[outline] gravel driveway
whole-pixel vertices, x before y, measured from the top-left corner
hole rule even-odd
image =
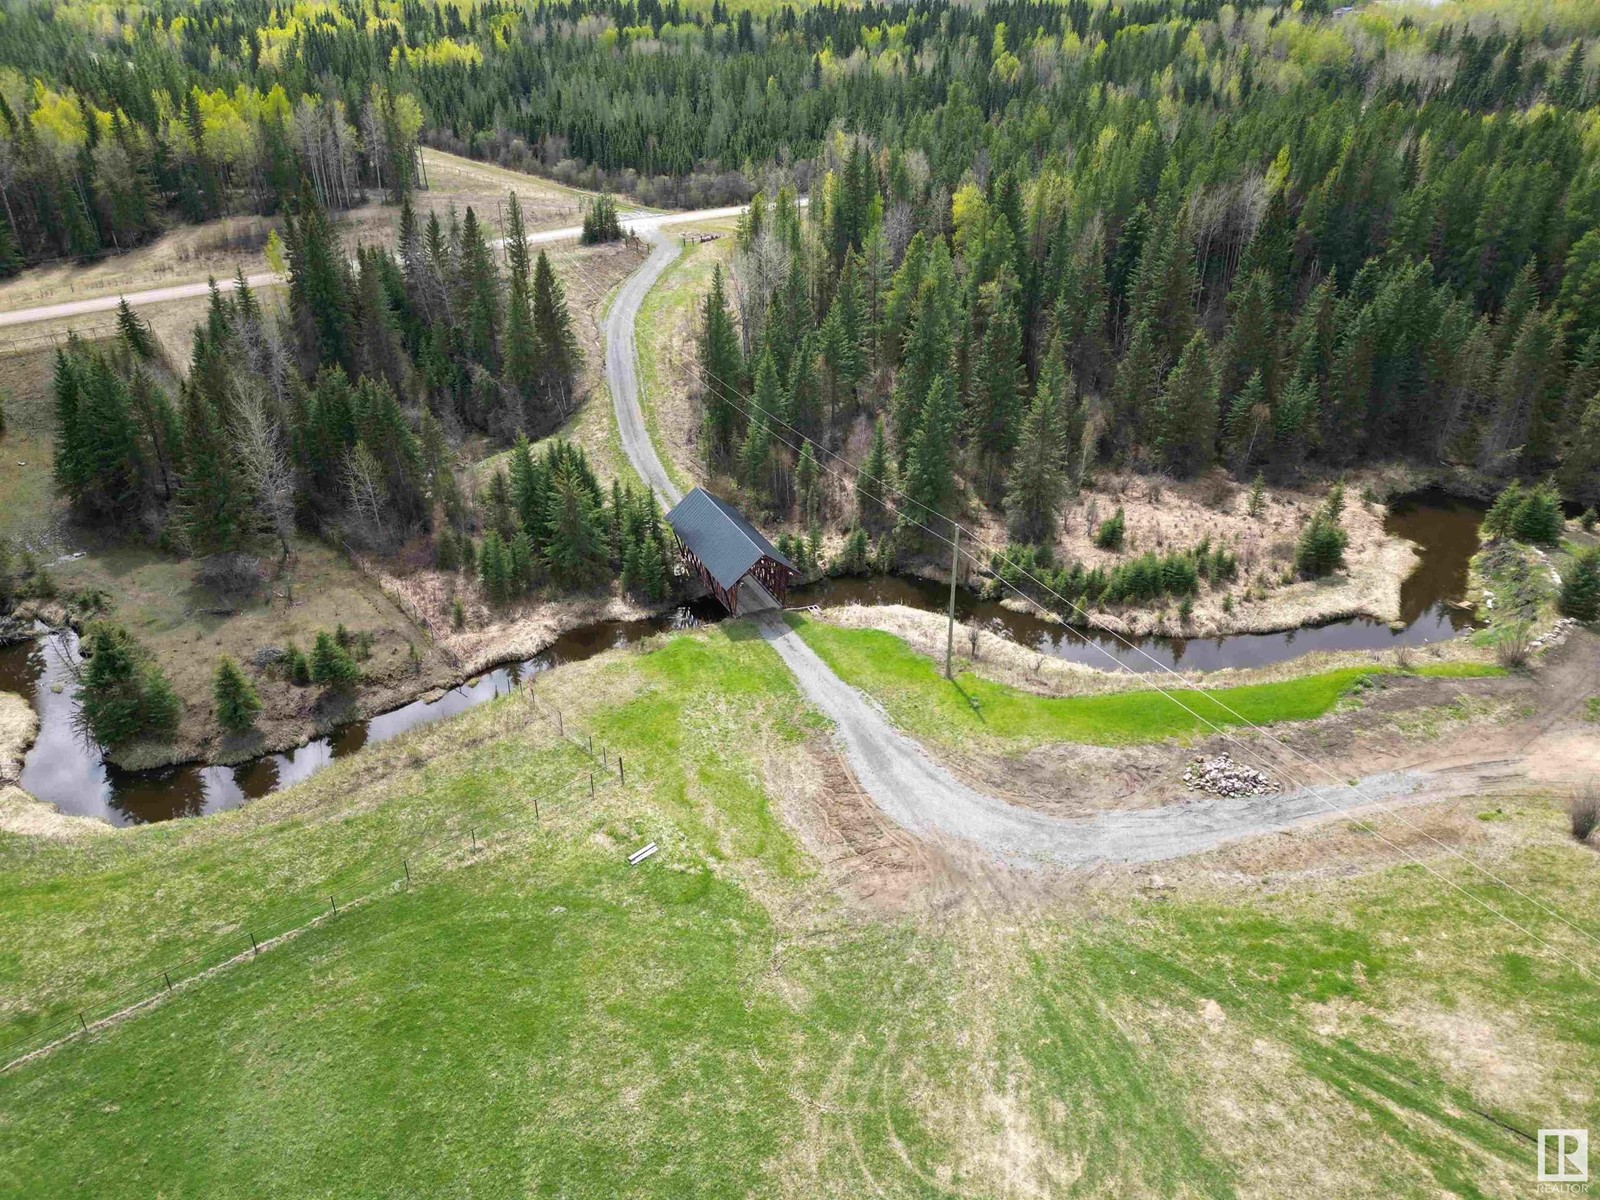
[[[631,464],[668,509],[682,498],[655,450],[640,406],[635,327],[641,304],[662,273],[679,255],[679,240],[662,234],[655,227],[639,227],[639,235],[653,245],[647,260],[624,282],[610,308],[605,321],[605,377],[612,399],[622,446]]]
[[[1319,787],[1257,797],[1226,798],[1202,797],[1158,809],[1106,813],[1084,818],[1057,818],[1010,805],[971,789],[929,758],[918,743],[895,728],[874,703],[839,678],[779,616],[761,618],[760,632],[790,667],[810,703],[832,720],[860,784],[886,814],[912,832],[948,836],[975,843],[1010,864],[1045,863],[1068,867],[1161,861],[1206,851],[1231,840],[1260,835],[1419,792],[1427,777],[1411,772],[1377,775],[1361,780],[1361,792],[1346,786]]]

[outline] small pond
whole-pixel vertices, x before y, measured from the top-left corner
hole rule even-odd
[[[329,763],[413,727],[456,714],[511,689],[522,680],[561,662],[580,660],[664,632],[719,618],[715,603],[703,600],[654,619],[601,622],[567,633],[536,657],[492,670],[432,700],[418,700],[386,714],[349,724],[294,750],[261,757],[237,766],[186,765],[133,773],[108,765],[76,729],[72,668],[77,642],[73,633],[51,634],[0,648],[0,690],[29,696],[41,718],[40,737],[26,759],[20,783],[26,790],[66,811],[126,825],[202,814],[232,807],[304,779]],[[1470,615],[1451,604],[1465,593],[1470,559],[1477,547],[1482,507],[1429,491],[1392,504],[1386,528],[1419,544],[1423,559],[1402,588],[1402,629],[1361,618],[1274,634],[1243,634],[1210,639],[1138,638],[1131,647],[1117,639],[1015,612],[968,589],[957,589],[957,616],[1044,653],[1105,669],[1124,667],[1141,673],[1167,667],[1204,670],[1268,665],[1315,651],[1389,648],[1445,640],[1473,627]],[[897,604],[945,612],[949,586],[899,575],[826,581],[790,593],[790,604]]]

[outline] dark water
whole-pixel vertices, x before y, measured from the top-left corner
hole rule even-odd
[[[334,761],[417,726],[457,714],[516,687],[523,680],[562,662],[574,661],[721,615],[714,603],[696,602],[665,616],[632,621],[603,621],[565,634],[537,656],[487,672],[433,700],[418,701],[366,720],[353,722],[293,750],[263,756],[236,766],[183,765],[147,771],[126,771],[104,761],[97,748],[78,731],[71,664],[76,659],[77,639],[73,632],[52,633],[0,649],[0,689],[30,697],[40,717],[40,736],[27,756],[20,781],[22,788],[70,813],[98,817],[116,825],[138,824],[228,809],[304,779]]]
[[[265,756],[235,767],[187,765],[147,772],[126,772],[108,764],[76,730],[71,662],[76,658],[76,637],[68,632],[0,648],[0,689],[30,696],[42,720],[39,739],[27,757],[21,780],[24,789],[64,810],[127,825],[228,809],[306,778],[329,763],[416,726],[456,714],[515,687],[523,679],[561,662],[581,660],[662,632],[719,618],[713,602],[698,602],[667,616],[634,621],[606,621],[567,633],[535,658],[491,671],[431,701],[417,701],[389,713],[350,724],[293,751]],[[1449,605],[1465,593],[1470,559],[1477,548],[1482,507],[1438,493],[1423,493],[1392,505],[1386,528],[1419,544],[1423,560],[1402,588],[1403,630],[1360,618],[1275,634],[1245,634],[1211,639],[1141,638],[1122,641],[1010,610],[967,589],[957,589],[957,617],[1045,653],[1103,669],[1121,666],[1141,673],[1168,667],[1203,670],[1270,665],[1314,651],[1388,648],[1446,640],[1473,626],[1468,614]],[[943,612],[948,602],[948,585],[907,577],[827,580],[789,593],[790,604],[899,604]]]
[[[1471,556],[1476,552],[1483,507],[1430,491],[1393,503],[1384,527],[1418,544],[1422,561],[1401,587],[1402,629],[1360,618],[1269,634],[1235,634],[1206,640],[1154,636],[1121,638],[1016,612],[965,588],[956,590],[957,620],[978,625],[1042,653],[1103,669],[1128,669],[1139,673],[1179,667],[1202,671],[1270,665],[1316,651],[1360,650],[1422,645],[1451,638],[1474,626],[1470,614],[1449,604],[1466,592]],[[897,604],[943,612],[949,604],[948,584],[902,576],[828,580],[790,594],[791,604]]]

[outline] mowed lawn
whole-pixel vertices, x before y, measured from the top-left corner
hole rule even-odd
[[[1276,682],[1202,690],[1174,683],[1164,691],[1155,689],[1165,680],[1152,676],[1149,689],[1082,697],[1046,697],[1029,693],[965,672],[953,684],[943,678],[936,663],[894,635],[876,630],[846,628],[792,614],[787,618],[802,638],[839,676],[881,702],[894,720],[909,732],[941,741],[983,736],[1021,744],[1062,741],[1101,745],[1143,743],[1205,734],[1230,727],[1312,719],[1329,713],[1363,678],[1394,673],[1394,668],[1379,665],[1336,669]],[[1497,667],[1467,662],[1418,665],[1412,673],[1426,677],[1457,678],[1504,673]]]
[[[1595,966],[1591,947],[1533,903],[1592,914],[1600,897],[1593,852],[1571,844],[1548,797],[1506,802],[1486,831],[1521,900],[1442,857],[1436,869],[1517,920],[1523,933],[1413,865],[1322,876],[1272,889],[1190,883],[1156,897],[1128,887],[1017,904],[975,879],[966,901],[881,910],[850,903],[805,848],[802,765],[827,744],[778,659],[746,626],[734,623],[561,669],[537,682],[542,698],[625,760],[628,780],[587,799],[586,758],[552,739],[517,696],[380,747],[238,813],[61,845],[0,835],[0,993],[8,1037],[27,996],[47,992],[53,1012],[73,1002],[50,981],[65,973],[94,988],[93,960],[117,957],[134,974],[273,903],[315,898],[319,879],[487,827],[486,848],[421,856],[415,878],[121,1022],[0,1075],[0,1194],[34,1196],[939,1196],[1526,1195],[1533,1173],[1532,1147],[1510,1130],[1599,1124],[1600,1003],[1569,957]],[[566,797],[533,816],[528,795],[541,786]],[[648,839],[663,850],[637,869],[624,856]],[[96,911],[107,927],[78,947]]]

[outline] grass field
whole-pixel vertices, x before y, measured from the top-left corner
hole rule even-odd
[[[778,660],[746,627],[734,624],[565,668],[539,681],[540,694],[626,759],[629,783],[530,814],[526,796],[587,768],[513,697],[407,736],[236,813],[63,843],[0,836],[3,1037],[217,936],[448,830],[461,842],[476,821],[499,829],[485,850],[418,857],[413,887],[373,899],[119,1023],[0,1076],[0,1193],[33,1196],[941,1196],[1526,1195],[1533,1148],[1506,1128],[1595,1125],[1600,1003],[1567,960],[1586,946],[1529,903],[1478,884],[1459,861],[1437,868],[1515,916],[1525,935],[1412,866],[1314,877],[1271,889],[1191,883],[1153,896],[1132,888],[1018,894],[972,882],[966,901],[890,913],[844,901],[779,810],[794,781],[773,766],[803,760],[819,731]],[[1506,802],[1484,848],[1533,900],[1581,914],[1600,902],[1593,852],[1571,845],[1545,799]],[[636,870],[623,857],[648,838],[663,852]]]
[[[1215,728],[1311,719],[1328,713],[1364,678],[1394,671],[1386,666],[1349,667],[1276,682],[1209,690],[1181,689],[1182,705],[1158,690],[1063,698],[1038,696],[965,672],[951,686],[934,662],[891,634],[868,629],[849,629],[791,614],[788,621],[839,676],[881,702],[897,725],[916,735],[952,743],[979,737],[1024,746],[1050,741],[1119,745],[1208,734]],[[1467,662],[1418,665],[1413,673],[1434,677],[1467,677],[1502,673],[1499,668]]]

